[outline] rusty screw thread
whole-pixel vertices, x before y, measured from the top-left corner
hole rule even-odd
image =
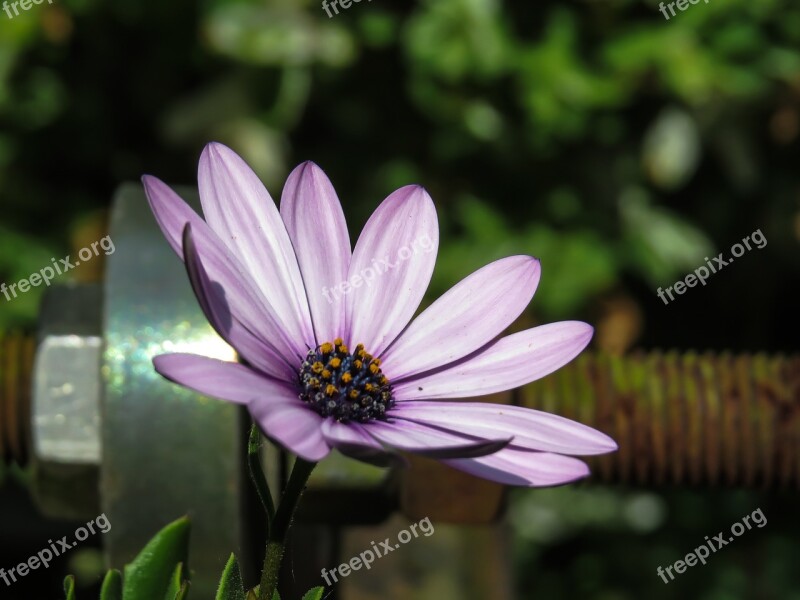
[[[31,433],[30,420],[31,412],[30,407],[32,374],[35,342],[33,337],[18,333],[0,334],[0,462],[7,464],[14,462],[22,466],[27,463]]]
[[[653,352],[619,357],[600,354],[585,354],[552,375],[522,388],[516,397],[521,405],[557,413],[593,426],[611,435],[620,444],[619,452],[592,460],[593,471],[599,479],[610,482],[662,485],[667,484],[760,487],[800,487],[800,356],[686,354]]]

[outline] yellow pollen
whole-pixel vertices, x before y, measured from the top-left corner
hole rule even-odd
[[[363,365],[362,361],[358,360],[355,360],[353,364],[356,369],[359,370],[361,369]]]
[[[341,364],[341,360],[338,358],[334,358],[330,360],[329,365],[331,368],[335,369],[339,368]]]
[[[343,340],[341,337],[337,337],[334,341],[334,343],[336,346],[340,346],[343,344]]]
[[[379,381],[381,385],[386,385],[388,382],[388,380],[386,376],[384,375],[382,375]]]
[[[357,354],[364,350],[364,345],[361,343],[360,343],[356,346],[355,350]]]
[[[331,373],[329,370],[325,369],[326,370],[323,370],[321,375],[323,379],[330,379],[331,375]]]
[[[374,391],[375,387],[372,383],[367,382],[367,383],[364,384],[364,387],[365,391],[370,392]]]
[[[332,396],[337,393],[338,390],[337,387],[331,384],[328,384],[325,389],[325,393],[329,396]]]
[[[352,375],[349,373],[344,373],[341,377],[341,382],[345,384],[349,383],[352,379]]]
[[[380,370],[378,365],[373,362],[369,367],[369,371],[374,375],[375,374]]]
[[[363,345],[358,345],[362,347],[356,351],[356,355],[362,358],[366,355],[366,351],[364,349]]]
[[[319,374],[323,371],[324,367],[324,366],[321,362],[317,361],[312,365],[311,369],[315,374]]]
[[[380,358],[376,358],[372,361],[375,365],[379,366],[382,364],[382,360]]]
[[[355,390],[351,390],[348,395],[352,399],[357,399],[359,395],[359,393],[358,391],[354,389]]]
[[[349,352],[348,347],[342,344],[338,346],[339,353],[340,352],[346,354]]]
[[[329,343],[325,342],[327,343],[323,343],[320,347],[320,352],[323,354],[329,354],[334,351],[333,350],[333,346]]]

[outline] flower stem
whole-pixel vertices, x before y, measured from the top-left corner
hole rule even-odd
[[[285,551],[285,545],[287,534],[300,498],[305,488],[309,477],[317,463],[306,461],[298,457],[295,463],[273,520],[269,535],[259,591],[258,600],[271,600],[277,587],[281,564]]]
[[[255,487],[260,500],[267,514],[267,535],[269,535],[275,515],[275,509],[273,501],[262,467],[259,456],[262,438],[260,431],[255,423],[253,423],[250,432],[248,443],[248,461],[249,473]]]

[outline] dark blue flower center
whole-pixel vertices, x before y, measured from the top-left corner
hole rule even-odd
[[[317,348],[308,352],[299,372],[299,381],[301,388],[300,399],[307,403],[323,417],[332,417],[342,422],[355,421],[363,423],[384,417],[387,410],[392,407],[394,402],[389,381],[383,374],[380,368],[381,361],[367,353],[362,344],[358,344],[352,353],[343,343],[342,339],[338,338],[332,343],[324,343]]]

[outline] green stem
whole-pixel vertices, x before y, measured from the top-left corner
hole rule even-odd
[[[262,467],[260,459],[260,451],[262,438],[260,431],[255,423],[253,423],[250,432],[248,443],[248,464],[250,476],[260,500],[267,514],[267,535],[269,535],[275,515],[275,509],[273,501]]]
[[[297,458],[273,520],[269,535],[259,591],[258,600],[271,600],[277,587],[280,569],[285,550],[285,545],[287,534],[300,498],[306,486],[308,479],[316,464]]]

